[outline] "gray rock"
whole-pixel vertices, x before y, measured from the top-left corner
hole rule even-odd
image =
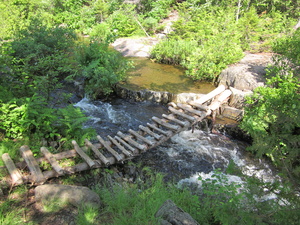
[[[94,192],[88,188],[83,186],[62,185],[56,184],[44,184],[46,185],[41,185],[35,188],[35,197],[36,201],[42,201],[40,202],[49,201],[55,201],[60,200],[58,201],[66,202],[78,207],[82,205],[83,204],[90,204],[95,207],[100,207],[101,202],[99,196]]]
[[[266,73],[266,68],[271,62],[272,54],[248,54],[238,63],[230,66],[221,72],[217,81],[218,85],[224,85],[228,87],[233,87],[240,90],[248,90],[252,91],[256,88],[260,86],[264,86],[265,82],[264,76]]]
[[[243,118],[244,112],[243,110],[237,109],[232,107],[226,106],[222,106],[221,109],[222,113],[221,111],[222,116],[223,116],[230,119],[237,121],[239,121]]]
[[[238,109],[243,109],[245,105],[246,97],[252,94],[254,92],[250,91],[247,91],[245,92],[232,87],[230,87],[232,94],[229,101],[229,106],[234,107]]]
[[[194,101],[200,99],[203,95],[204,97],[204,94],[188,93],[182,93],[178,94],[174,94],[174,96],[172,100],[173,102],[178,103],[187,103],[189,101]]]
[[[171,200],[166,200],[157,212],[156,211],[155,217],[160,218],[160,225],[171,225],[169,224],[176,225],[199,225],[199,223],[192,218],[188,213],[184,212],[181,208],[177,207],[173,201]]]

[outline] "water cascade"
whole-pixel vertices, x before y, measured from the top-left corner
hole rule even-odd
[[[204,177],[212,176],[215,169],[221,169],[223,172],[227,167],[230,161],[233,161],[242,171],[245,175],[254,176],[267,181],[272,181],[276,177],[268,163],[252,158],[249,153],[245,151],[246,144],[238,141],[232,140],[225,136],[220,134],[214,134],[198,129],[181,132],[164,144],[146,152],[134,160],[152,168],[165,174],[167,179],[181,183],[186,182],[198,182],[198,176]],[[94,127],[100,135],[115,135],[118,130],[126,132],[129,129],[135,129],[139,126],[148,123],[152,116],[161,117],[162,113],[166,113],[166,107],[157,103],[147,102],[133,102],[117,99],[110,102],[91,101],[84,99],[74,105],[83,109],[90,119],[86,125]],[[233,176],[229,179],[239,179]]]

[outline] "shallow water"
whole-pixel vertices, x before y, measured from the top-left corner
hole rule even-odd
[[[135,68],[128,72],[128,79],[124,82],[121,83],[121,85],[129,89],[136,91],[146,89],[156,91],[164,91],[176,94],[181,93],[200,93],[205,94],[211,91],[215,88],[213,84],[205,82],[197,82],[189,78],[184,75],[184,69],[178,66],[169,65],[156,63],[146,58],[129,58],[135,63]]]

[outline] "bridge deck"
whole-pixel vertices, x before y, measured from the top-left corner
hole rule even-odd
[[[41,151],[44,157],[38,158],[34,158],[32,153],[28,146],[22,146],[20,149],[24,161],[15,164],[11,159],[7,153],[3,154],[2,158],[10,175],[12,185],[18,185],[24,183],[29,183],[42,184],[49,178],[61,176],[95,168],[106,167],[113,164],[122,162],[133,158],[141,153],[157,146],[166,141],[176,134],[191,127],[213,113],[223,102],[227,100],[231,93],[229,90],[225,90],[225,86],[220,86],[198,100],[184,104],[179,104],[171,103],[168,108],[171,113],[167,115],[163,114],[162,118],[152,117],[152,123],[147,123],[147,126],[139,126],[138,132],[130,129],[126,135],[119,131],[114,138],[108,135],[106,139],[98,135],[97,137],[98,143],[92,143],[88,140],[85,140],[85,146],[80,147],[74,139],[72,142],[74,149],[56,154],[51,154],[46,147],[42,147]],[[83,162],[72,166],[62,167],[59,163],[60,160],[77,156],[81,157]],[[46,162],[51,166],[51,170],[42,171],[40,167],[40,162]]]

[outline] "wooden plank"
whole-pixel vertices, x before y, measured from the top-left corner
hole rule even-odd
[[[12,181],[12,185],[19,185],[23,183],[22,175],[21,173],[16,167],[13,161],[10,157],[8,153],[4,153],[2,156],[3,161],[11,177]]]
[[[209,107],[207,106],[202,105],[195,102],[189,101],[187,103],[192,106],[200,110],[205,111],[209,110]]]
[[[124,158],[118,153],[108,145],[106,141],[104,141],[100,135],[97,135],[97,138],[102,145],[103,145],[105,149],[111,153],[116,159],[119,163],[119,161],[123,161]]]
[[[158,140],[161,139],[161,136],[151,131],[148,127],[143,127],[145,126],[140,125],[139,128],[146,133]]]
[[[189,126],[190,123],[187,121],[183,121],[179,120],[172,114],[167,115],[163,114],[162,117],[173,122],[178,124],[183,127],[188,126]]]
[[[62,168],[58,163],[51,153],[49,152],[47,148],[43,147],[41,147],[41,151],[46,158],[53,168],[57,173],[59,176],[60,174],[60,176],[64,174],[64,170]]]
[[[21,146],[20,150],[21,154],[25,161],[28,167],[30,172],[33,177],[34,182],[40,184],[45,182],[45,179],[41,170],[31,151],[28,146],[24,145],[25,146]]]
[[[176,131],[180,129],[180,127],[176,125],[174,125],[167,123],[156,117],[152,117],[152,120],[162,126],[168,129]]]
[[[209,107],[210,109],[214,111],[215,110],[220,107],[223,102],[227,100],[232,93],[230,90],[226,90],[219,95],[221,96],[217,96],[219,97],[213,101]]]
[[[88,164],[90,168],[94,168],[96,166],[94,161],[81,149],[75,140],[73,140],[72,143],[76,151],[80,157],[84,159],[84,161]]]
[[[108,136],[109,140],[121,150],[123,154],[129,157],[132,157],[133,156],[131,152],[127,151],[120,143],[110,136],[108,134],[107,138]]]
[[[184,113],[179,111],[180,110],[177,110],[170,106],[170,107],[167,108],[172,112],[172,113],[177,115],[193,123],[196,122],[196,118],[188,115]]]
[[[114,138],[120,143],[132,152],[134,155],[139,153],[138,149],[135,148],[130,145],[122,139],[120,137],[116,136]]]
[[[163,130],[152,124],[148,123],[147,122],[147,126],[156,131],[166,136],[170,136],[172,133],[173,132],[168,130],[168,131]]]
[[[143,151],[147,150],[147,146],[140,144],[137,142],[133,140],[132,140],[130,136],[126,136],[126,135],[119,131],[118,133],[117,131],[117,135],[124,139],[126,141],[130,144],[142,151]]]
[[[128,132],[130,133],[138,139],[146,143],[151,146],[152,145],[154,145],[154,143],[150,140],[144,137],[131,129],[129,129]]]
[[[177,106],[185,111],[189,112],[190,113],[194,114],[201,117],[204,113],[204,112],[197,110],[193,109],[191,106],[179,103],[178,102]]]
[[[226,89],[224,85],[221,85],[215,89],[207,94],[201,97],[200,99],[193,101],[191,101],[201,105],[202,104],[213,98],[221,93]]]
[[[91,149],[96,156],[96,157],[100,159],[100,160],[105,166],[109,166],[110,165],[110,161],[98,150],[96,146],[95,146],[87,139],[85,139],[85,143],[87,147],[91,148]]]

